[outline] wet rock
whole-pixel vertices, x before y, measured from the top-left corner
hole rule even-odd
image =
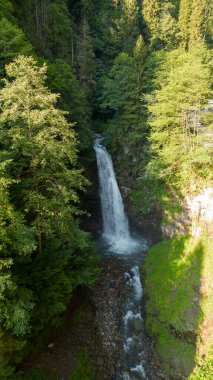
[[[138,331],[142,331],[144,328],[144,322],[140,319],[134,319],[132,322],[133,327],[138,333]]]

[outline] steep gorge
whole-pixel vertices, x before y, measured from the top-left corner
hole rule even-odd
[[[97,376],[116,379],[122,376],[128,378],[130,368],[137,368],[131,376],[143,376],[143,365],[130,361],[127,368],[118,369],[121,341],[121,325],[126,299],[135,300],[132,287],[135,277],[135,262],[129,266],[114,257],[102,258],[101,265],[105,267],[97,285],[92,285],[99,272],[93,241],[85,231],[90,231],[96,239],[101,230],[97,170],[93,148],[93,133],[100,133],[104,138],[104,144],[112,155],[118,183],[130,222],[130,228],[147,239],[150,249],[141,268],[141,275],[145,294],[143,305],[146,333],[139,317],[132,324],[138,332],[134,352],[141,348],[140,331],[149,348],[144,354],[148,364],[147,378],[212,380],[212,247],[213,218],[212,175],[212,31],[212,2],[193,0],[193,13],[189,1],[84,0],[30,0],[27,5],[24,1],[0,0],[0,73],[2,78],[8,77],[1,90],[2,113],[1,120],[1,144],[2,152],[0,161],[3,211],[0,215],[3,240],[3,267],[1,328],[2,332],[0,375],[8,379],[26,355],[30,354],[38,336],[48,330],[56,330],[76,290],[80,289],[80,304],[83,291],[89,292],[86,322],[76,306],[80,333],[84,327],[88,336],[94,331],[94,340],[90,337],[86,352],[94,346],[91,368],[87,355],[79,358],[64,346],[66,360],[72,368],[66,369],[66,377],[76,365],[73,376],[95,377],[97,363],[102,372]],[[121,222],[112,242],[118,251],[132,241],[123,209],[121,195],[114,198],[117,208],[114,217]],[[61,122],[57,122],[57,132],[47,133],[56,115],[61,115]],[[110,189],[118,190],[114,180],[106,170],[105,187],[108,178],[114,182]],[[104,227],[114,228],[114,223],[108,219]],[[109,362],[104,358],[104,343],[107,347]],[[141,298],[136,306],[136,314],[140,315]],[[153,346],[154,341],[161,362],[164,374]],[[6,66],[21,53],[15,65]],[[122,276],[126,270],[130,288]],[[31,102],[30,107],[26,107],[26,93]],[[75,329],[75,299],[72,323]],[[107,315],[111,324],[111,336],[107,322]],[[61,93],[60,99],[50,92]],[[29,373],[30,380],[38,375]],[[33,134],[27,135],[33,124]],[[77,341],[76,335],[71,333],[71,338]],[[107,247],[99,246],[101,253]],[[130,335],[125,344],[132,341]],[[49,348],[45,357],[52,353]],[[22,87],[25,79],[28,86]],[[82,211],[92,215],[82,215]],[[35,193],[30,193],[33,186]]]

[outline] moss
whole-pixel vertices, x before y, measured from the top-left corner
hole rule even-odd
[[[72,374],[70,375],[69,380],[94,380],[97,378],[98,368],[98,367],[93,361],[88,353],[84,351],[82,351],[82,352],[78,354],[78,360],[76,368]]]
[[[203,278],[208,282],[212,273],[211,257],[210,253],[213,247],[213,242],[206,238],[196,243],[193,238],[186,236],[179,238],[175,237],[170,240],[164,241],[151,248],[145,260],[145,281],[144,288],[147,300],[146,304],[147,320],[147,328],[150,333],[155,335],[157,339],[157,348],[160,355],[163,360],[163,364],[168,374],[178,378],[187,378],[192,371],[200,351],[204,354],[208,352],[207,346],[212,342],[206,342],[206,348],[201,350],[202,340],[200,339],[202,322],[209,314],[212,309],[212,294],[202,292]]]
[[[43,369],[39,368],[32,368],[24,372],[21,372],[16,375],[13,376],[11,380],[56,380],[56,377],[54,376],[47,376]]]
[[[210,353],[206,358],[202,359],[198,365],[197,365],[189,379],[190,380],[212,380],[213,378],[213,347]]]

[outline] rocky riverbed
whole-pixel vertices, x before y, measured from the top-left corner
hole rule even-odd
[[[101,259],[102,272],[98,281],[95,285],[88,288],[83,288],[79,289],[71,304],[67,314],[65,324],[53,340],[49,341],[45,350],[39,355],[33,358],[33,364],[44,369],[50,374],[55,373],[57,380],[68,380],[70,375],[76,367],[81,353],[86,353],[86,356],[97,369],[97,374],[93,380],[118,380],[127,378],[128,370],[123,348],[123,339],[122,335],[124,318],[127,299],[131,296],[131,289],[126,276],[130,269],[128,261],[120,257],[110,256],[106,256]],[[168,380],[160,369],[160,363],[155,353],[154,346],[147,336],[143,332],[143,337],[145,356],[149,370],[147,376],[147,380],[158,380],[163,379]],[[136,323],[135,329],[141,330],[141,325]],[[131,380],[137,379],[132,373]]]

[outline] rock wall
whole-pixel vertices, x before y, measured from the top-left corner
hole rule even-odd
[[[191,234],[197,241],[204,232],[208,237],[213,238],[213,187],[208,186],[200,190],[199,194],[195,195],[186,195],[184,201],[179,200],[183,211],[172,216],[172,219],[162,224],[161,228],[163,236],[167,238],[177,235],[182,235]]]

